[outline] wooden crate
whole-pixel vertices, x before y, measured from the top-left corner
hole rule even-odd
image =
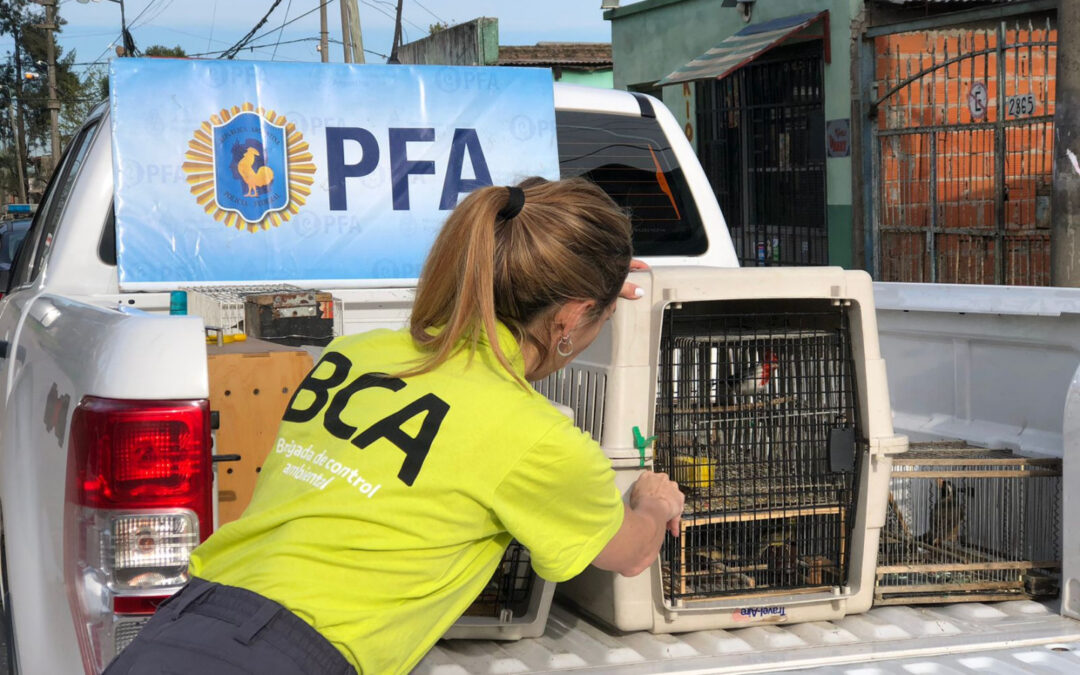
[[[211,409],[219,413],[219,427],[216,434],[215,453],[219,455],[236,454],[242,458],[234,462],[222,462],[217,465],[219,511],[218,526],[237,519],[249,503],[261,466],[272,448],[282,416],[296,388],[314,365],[310,354],[302,349],[251,339],[245,342],[208,346],[208,363]]]
[[[975,602],[1057,596],[1061,565],[1061,459],[1028,457],[1007,450],[975,448],[962,442],[913,443],[909,451],[894,458],[885,523],[881,535],[876,576],[875,605],[897,604]]]

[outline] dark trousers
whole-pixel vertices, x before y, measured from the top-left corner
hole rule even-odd
[[[105,675],[354,675],[356,671],[335,647],[304,621],[276,602],[250,591],[193,578],[183,589],[163,604],[135,639],[106,669]]]

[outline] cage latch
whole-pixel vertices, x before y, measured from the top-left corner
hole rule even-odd
[[[646,462],[646,450],[651,443],[656,439],[655,435],[645,438],[642,434],[638,426],[633,426],[634,445],[638,452],[640,457],[640,467],[644,469]]]
[[[897,435],[892,437],[882,438],[872,438],[869,445],[871,455],[893,455],[906,452],[909,446],[909,438],[905,435]]]
[[[848,473],[854,471],[856,442],[854,428],[833,428],[829,430],[828,442],[830,471]]]

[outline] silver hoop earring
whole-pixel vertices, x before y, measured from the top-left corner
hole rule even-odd
[[[573,346],[572,341],[568,334],[562,337],[557,343],[556,350],[559,355],[563,357],[568,357],[572,355],[573,351]]]

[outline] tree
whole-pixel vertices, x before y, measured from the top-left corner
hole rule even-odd
[[[32,15],[28,10],[26,0],[10,0],[0,4],[0,34],[13,36],[14,50],[0,69],[0,101],[8,119],[8,123],[0,126],[0,135],[4,140],[5,154],[8,158],[4,163],[10,170],[4,174],[4,181],[9,184],[8,192],[25,196],[27,191],[27,178],[24,172],[27,166],[26,123],[22,104],[24,51],[23,38],[25,26]],[[22,185],[18,184],[17,167],[23,167]],[[35,18],[39,21],[45,20],[43,14],[39,12]],[[15,152],[15,138],[19,138],[18,153]]]
[[[156,57],[186,58],[187,54],[181,46],[168,47],[161,45],[153,45],[141,51],[145,56]]]
[[[39,6],[24,0],[2,0],[0,4],[0,35],[12,35],[13,49],[0,66],[0,103],[4,111],[5,124],[0,125],[0,137],[3,141],[3,153],[0,157],[0,166],[7,166],[9,171],[0,176],[0,188],[4,194],[19,194],[14,176],[15,161],[24,167],[24,191],[33,182],[39,189],[48,179],[49,175],[39,175],[29,161],[32,156],[46,154],[50,143],[50,124],[48,108],[49,92],[47,58],[49,32],[42,28],[45,17]],[[65,22],[58,17],[58,29],[52,35],[56,63],[55,76],[57,94],[60,104],[59,124],[62,144],[68,141],[93,107],[103,99],[101,92],[101,73],[90,69],[82,79],[75,71],[76,52],[64,53],[55,36],[62,29]],[[14,134],[19,136],[20,157],[14,157]],[[10,124],[11,102],[15,102],[15,125]]]

